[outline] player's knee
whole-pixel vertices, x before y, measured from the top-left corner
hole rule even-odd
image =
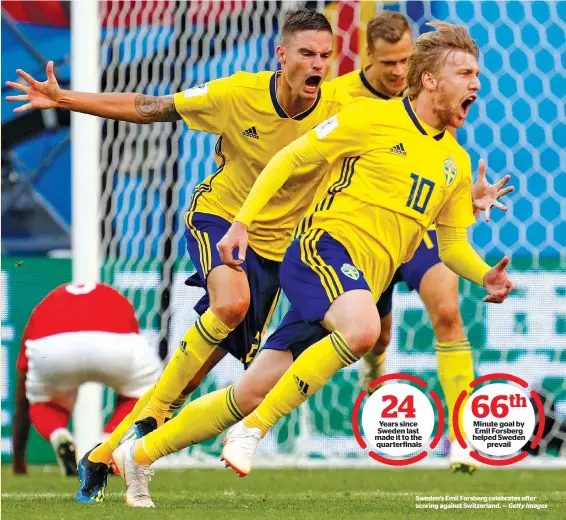
[[[212,308],[215,315],[227,326],[231,328],[235,327],[243,321],[249,308],[249,297],[239,295],[233,297],[228,300],[216,303]]]
[[[379,323],[375,324],[371,323],[371,324],[364,325],[357,327],[353,327],[349,330],[342,332],[350,349],[357,357],[361,356],[368,352],[376,345],[379,334]]]
[[[459,332],[463,327],[463,321],[460,312],[459,306],[456,304],[447,303],[439,306],[432,315],[431,318],[433,328],[437,336],[454,332]]]

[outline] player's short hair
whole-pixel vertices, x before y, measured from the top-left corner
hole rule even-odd
[[[368,23],[366,33],[367,47],[373,52],[375,45],[376,39],[382,39],[389,43],[394,44],[400,41],[406,32],[410,31],[409,23],[405,16],[397,12],[386,10],[373,17]]]
[[[471,54],[477,59],[479,55],[479,48],[464,26],[437,21],[433,21],[427,24],[437,30],[422,34],[417,40],[407,62],[407,89],[405,93],[411,100],[422,90],[422,73],[427,72],[435,74],[440,70],[442,65],[441,60],[444,51],[462,51]]]
[[[332,27],[327,18],[322,14],[310,9],[302,8],[297,10],[289,11],[286,15],[281,30],[281,41],[283,42],[288,38],[293,36],[299,32],[310,30],[319,31],[326,31],[333,35]]]

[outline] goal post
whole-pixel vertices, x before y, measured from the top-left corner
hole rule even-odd
[[[72,112],[71,117],[71,169],[72,223],[71,231],[73,283],[100,282],[100,216],[99,212],[100,196],[100,151],[101,129],[100,120],[93,116]],[[98,2],[90,0],[76,0],[71,3],[71,88],[77,91],[100,92],[100,45],[101,29]],[[78,456],[80,457],[99,440],[102,430],[102,384],[91,382],[80,386],[73,414],[73,423]]]

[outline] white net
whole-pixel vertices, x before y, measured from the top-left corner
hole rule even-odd
[[[566,213],[566,174],[559,168],[566,142],[566,120],[561,99],[566,91],[565,64],[566,2],[402,2],[307,2],[308,6],[326,13],[336,31],[338,53],[334,73],[343,73],[361,65],[365,54],[364,29],[369,18],[383,8],[399,10],[409,16],[416,38],[428,20],[439,19],[466,25],[481,47],[482,87],[480,101],[473,106],[466,128],[457,135],[476,165],[480,157],[487,159],[491,179],[511,173],[518,192],[509,198],[509,214],[495,213],[491,224],[478,224],[473,231],[474,243],[489,261],[510,254],[519,291],[504,306],[481,305],[481,292],[467,283],[461,283],[462,313],[475,356],[477,375],[502,371],[520,376],[545,395],[548,414],[556,418],[546,430],[540,453],[557,456],[566,437],[560,422],[566,415],[566,228],[561,216]],[[164,355],[168,344],[174,346],[196,317],[192,309],[201,293],[182,284],[192,270],[184,245],[182,214],[194,186],[214,170],[214,136],[191,132],[181,123],[140,126],[124,123],[105,122],[102,157],[104,179],[102,196],[104,277],[133,299],[144,329]],[[306,2],[104,2],[100,5],[104,23],[102,49],[104,90],[169,94],[239,70],[256,71],[276,68],[275,49],[284,12]],[[265,463],[371,463],[354,441],[349,414],[359,389],[355,366],[336,375],[329,385],[278,425],[260,446]],[[399,286],[394,299],[394,329],[387,359],[389,371],[406,371],[424,378],[442,396],[437,377],[432,328],[418,296]],[[243,370],[236,361],[226,358],[203,383],[196,396],[235,381]],[[201,463],[219,452],[220,440],[215,439],[168,459],[167,463]],[[440,444],[435,455],[446,455],[446,444]]]

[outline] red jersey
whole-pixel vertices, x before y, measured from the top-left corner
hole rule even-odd
[[[139,333],[139,326],[133,307],[126,298],[117,291],[109,286],[101,283],[89,283],[85,284],[67,284],[59,286],[50,292],[33,310],[23,333],[21,347],[17,362],[17,369],[28,370],[25,344],[28,339],[34,340],[61,333],[74,332],[97,331],[116,333]]]

